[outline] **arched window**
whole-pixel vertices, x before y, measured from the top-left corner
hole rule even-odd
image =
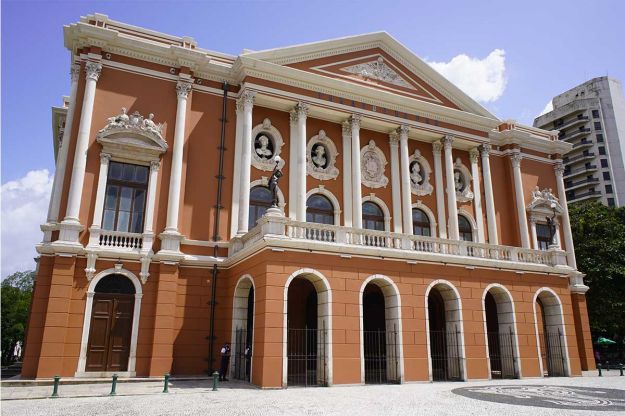
[[[307,201],[306,222],[328,224],[334,225],[334,208],[330,200],[326,197],[320,194],[312,194]]]
[[[272,195],[268,188],[264,186],[257,186],[251,189],[250,193],[248,225],[249,229],[253,228],[256,224],[257,220],[261,218],[271,206],[272,202]]]
[[[473,232],[471,224],[467,218],[463,215],[459,215],[458,220],[459,236],[461,240],[468,241],[473,241]]]
[[[431,236],[430,220],[426,213],[422,210],[417,208],[413,208],[412,212],[413,228],[413,234],[416,235],[427,236]]]
[[[372,202],[368,201],[363,203],[362,210],[363,228],[372,230],[385,231],[385,226],[384,215],[380,207],[376,204]]]

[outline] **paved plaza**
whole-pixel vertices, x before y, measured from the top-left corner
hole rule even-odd
[[[605,377],[556,378],[450,383],[422,383],[398,385],[352,386],[325,388],[292,388],[280,390],[262,390],[236,383],[226,383],[214,392],[210,380],[171,381],[168,395],[162,393],[163,383],[155,382],[118,383],[116,397],[109,396],[110,384],[61,385],[57,399],[46,398],[52,391],[51,386],[9,387],[2,385],[2,415],[64,415],[250,415],[404,415],[408,414],[449,415],[552,415],[625,414],[625,377],[618,377],[617,372],[613,371]]]

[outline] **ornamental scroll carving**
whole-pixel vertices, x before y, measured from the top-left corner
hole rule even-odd
[[[360,76],[366,80],[376,80],[406,88],[414,89],[415,88],[411,85],[394,70],[385,63],[383,57],[379,56],[375,61],[350,66],[340,69],[343,71]]]
[[[252,131],[252,165],[258,169],[265,171],[274,171],[276,157],[280,155],[283,144],[283,139],[278,129],[273,126],[270,119],[266,118],[262,123],[254,127]],[[285,162],[279,158],[281,162],[278,168],[282,168]]]
[[[456,198],[458,202],[467,202],[472,200],[474,196],[473,192],[471,190],[471,184],[472,176],[468,168],[462,163],[460,158],[457,158],[454,164],[454,187],[456,191]]]
[[[307,173],[317,179],[324,180],[336,179],[339,174],[339,170],[335,167],[336,159],[338,152],[334,143],[326,134],[324,130],[320,130],[318,134],[312,137],[307,144]]]
[[[409,160],[409,167],[411,183],[411,192],[416,195],[420,196],[432,194],[433,190],[433,187],[430,182],[430,178],[432,170],[428,162],[417,148]]]
[[[386,187],[389,181],[389,180],[385,175],[385,168],[388,162],[383,152],[376,144],[374,140],[370,140],[367,146],[366,146],[361,149],[361,168],[362,184],[370,188],[375,188]]]

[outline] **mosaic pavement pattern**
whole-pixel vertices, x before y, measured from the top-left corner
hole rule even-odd
[[[451,393],[478,400],[524,406],[533,406],[560,409],[598,411],[625,411],[625,390],[584,387],[575,387],[540,385],[493,385],[489,386],[466,387],[454,389]]]

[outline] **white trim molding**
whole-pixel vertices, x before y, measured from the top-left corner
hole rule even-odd
[[[135,299],[133,311],[133,318],[131,332],[131,339],[127,370],[126,372],[115,372],[122,377],[132,377],[136,376],[136,356],[139,325],[141,304],[141,300],[143,295],[141,282],[136,275],[123,267],[119,262],[114,268],[107,269],[100,272],[90,281],[86,294],[86,300],[85,311],[83,319],[83,327],[79,359],[75,377],[101,377],[108,376],[108,373],[92,372],[86,372],[87,351],[90,332],[91,317],[96,285],[104,278],[111,275],[122,275],[126,277],[132,282],[135,289]]]
[[[328,198],[333,205],[334,219],[334,225],[340,225],[340,220],[341,210],[339,201],[332,192],[326,189],[324,185],[319,185],[319,186],[308,191],[306,195],[306,202],[313,194],[319,194],[324,196]]]

